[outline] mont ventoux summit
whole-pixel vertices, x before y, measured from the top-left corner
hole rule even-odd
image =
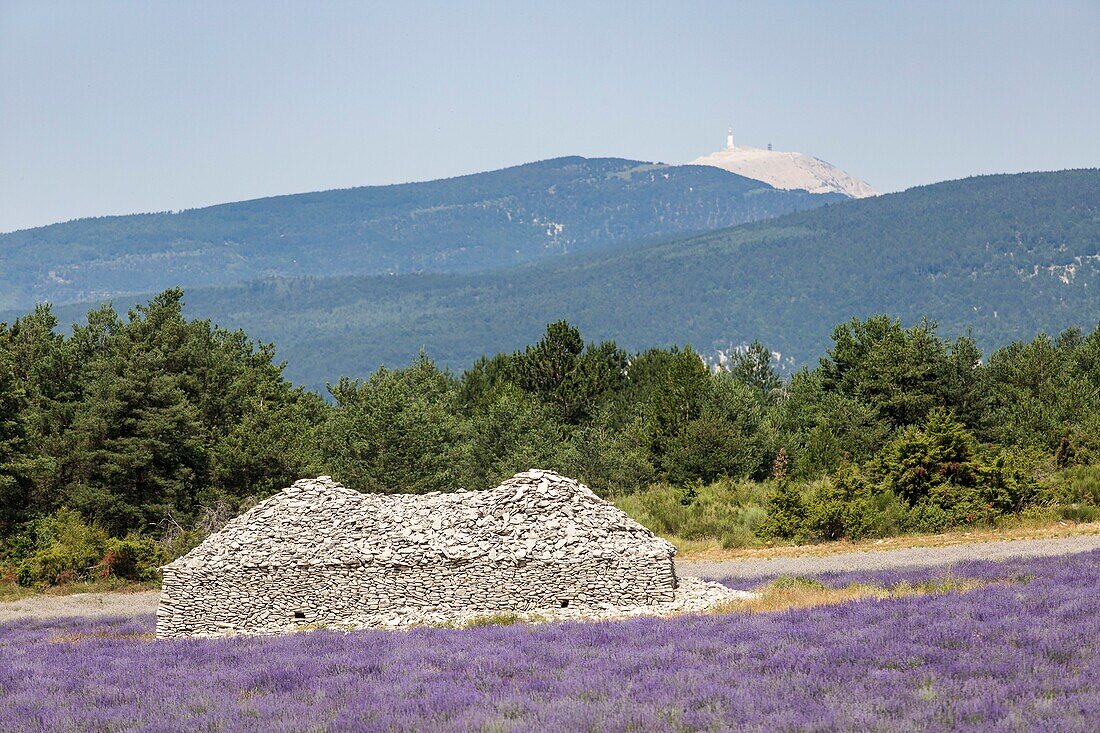
[[[929,316],[947,336],[972,330],[983,349],[1076,325],[1091,330],[1100,311],[1100,172],[1095,169],[973,177],[880,196],[870,185],[821,160],[798,153],[735,145],[731,130],[723,149],[682,166],[612,158],[565,157],[443,180],[279,196],[177,212],[91,218],[0,235],[0,321],[10,321],[40,302],[51,301],[62,325],[82,320],[92,305],[110,300],[120,311],[167,287],[185,287],[188,312],[275,344],[291,378],[316,389],[340,375],[366,375],[379,366],[407,365],[421,349],[442,365],[462,370],[482,355],[514,350],[537,340],[549,321],[568,319],[590,340],[614,339],[627,350],[689,343],[709,358],[757,339],[782,356],[783,367],[812,363],[829,347],[832,327],[852,317],[886,313],[911,323]]]
[[[726,146],[723,150],[692,160],[692,165],[707,165],[717,167],[745,177],[765,182],[778,189],[792,190],[801,189],[815,194],[838,193],[853,198],[865,198],[879,194],[868,184],[817,158],[796,152],[773,151],[770,143],[766,149],[735,145],[732,127],[727,132]]]

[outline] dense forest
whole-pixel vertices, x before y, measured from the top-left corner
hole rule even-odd
[[[404,277],[272,279],[223,288],[189,290],[187,312],[277,344],[290,379],[321,391],[334,374],[366,376],[380,364],[404,366],[423,348],[442,366],[463,370],[482,354],[516,350],[535,340],[548,322],[564,318],[595,340],[613,339],[627,350],[691,343],[704,355],[759,339],[797,365],[812,364],[828,346],[831,327],[847,318],[889,313],[911,323],[926,315],[938,321],[942,336],[959,336],[972,329],[984,352],[1044,330],[1053,334],[1072,326],[1091,328],[1100,312],[1100,170],[979,177],[916,188],[901,193],[836,204],[789,216],[692,237],[561,258],[556,261],[471,275],[431,274]],[[88,308],[58,310],[65,323],[80,319]]]
[[[781,378],[768,349],[758,343],[739,351],[720,369],[711,369],[689,345],[630,353],[610,341],[586,342],[578,330],[562,320],[548,325],[540,341],[515,352],[486,357],[458,375],[440,369],[423,353],[404,369],[379,369],[365,379],[342,378],[328,385],[331,402],[286,380],[270,346],[184,315],[181,290],[170,290],[123,316],[106,306],[93,311],[68,335],[58,334],[56,316],[45,306],[0,328],[0,567],[9,582],[54,583],[94,576],[151,577],[158,562],[185,551],[228,517],[304,475],[328,474],[363,492],[420,492],[489,487],[518,470],[539,466],[579,478],[660,532],[681,537],[717,537],[727,545],[866,537],[996,522],[1006,515],[1095,519],[1100,492],[1100,329],[1036,335],[984,355],[970,336],[943,338],[930,320],[906,324],[882,315],[845,321],[832,330],[830,346],[817,364]]]
[[[0,235],[0,308],[24,308],[42,300],[57,303],[89,301],[136,293],[152,293],[170,286],[196,287],[273,276],[369,275],[420,272],[471,272],[598,249],[629,241],[708,230],[765,219],[846,199],[841,195],[776,190],[767,184],[707,166],[673,166],[620,159],[568,157],[443,180],[288,195],[182,211],[84,219]]]

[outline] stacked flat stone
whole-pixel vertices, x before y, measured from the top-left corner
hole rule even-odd
[[[156,629],[158,638],[239,633],[275,633],[318,625],[345,628],[393,627],[464,620],[482,614],[509,612],[534,616],[630,615],[633,609],[676,603],[677,580],[672,561],[676,549],[580,483],[549,471],[533,470],[518,474],[492,490],[416,495],[368,495],[345,488],[327,476],[302,480],[236,518],[189,553],[166,566]]]

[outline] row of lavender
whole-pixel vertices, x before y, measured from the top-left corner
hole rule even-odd
[[[1092,731],[1100,727],[1100,552],[1075,556],[1003,563],[977,563],[936,570],[836,576],[828,584],[918,582],[947,574],[995,582],[964,594],[913,596],[770,614],[738,614],[607,623],[488,627],[463,631],[420,629],[407,632],[313,633],[281,637],[151,642],[152,621],[27,621],[0,626],[0,729],[16,731],[246,731],[434,731],[438,730],[687,731],[705,730],[870,731]]]

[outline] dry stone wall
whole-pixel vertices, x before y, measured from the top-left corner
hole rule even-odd
[[[160,636],[223,634],[235,632],[277,633],[315,625],[359,628],[404,625],[403,620],[418,621],[428,614],[457,617],[466,612],[495,613],[530,613],[567,608],[598,611],[621,606],[632,607],[674,601],[672,567],[638,563],[618,564],[600,562],[548,563],[538,561],[510,567],[473,564],[407,568],[382,567],[290,569],[244,569],[218,574],[195,572],[171,577],[171,593],[167,593],[157,614]]]
[[[360,494],[323,477],[299,482],[237,518],[187,555],[166,566],[157,624],[157,637],[281,632],[320,624],[347,628],[384,627],[495,612],[574,614],[605,612],[674,603],[678,584],[672,561],[675,549],[581,484],[551,472],[533,470],[518,474],[493,490],[416,496]]]

